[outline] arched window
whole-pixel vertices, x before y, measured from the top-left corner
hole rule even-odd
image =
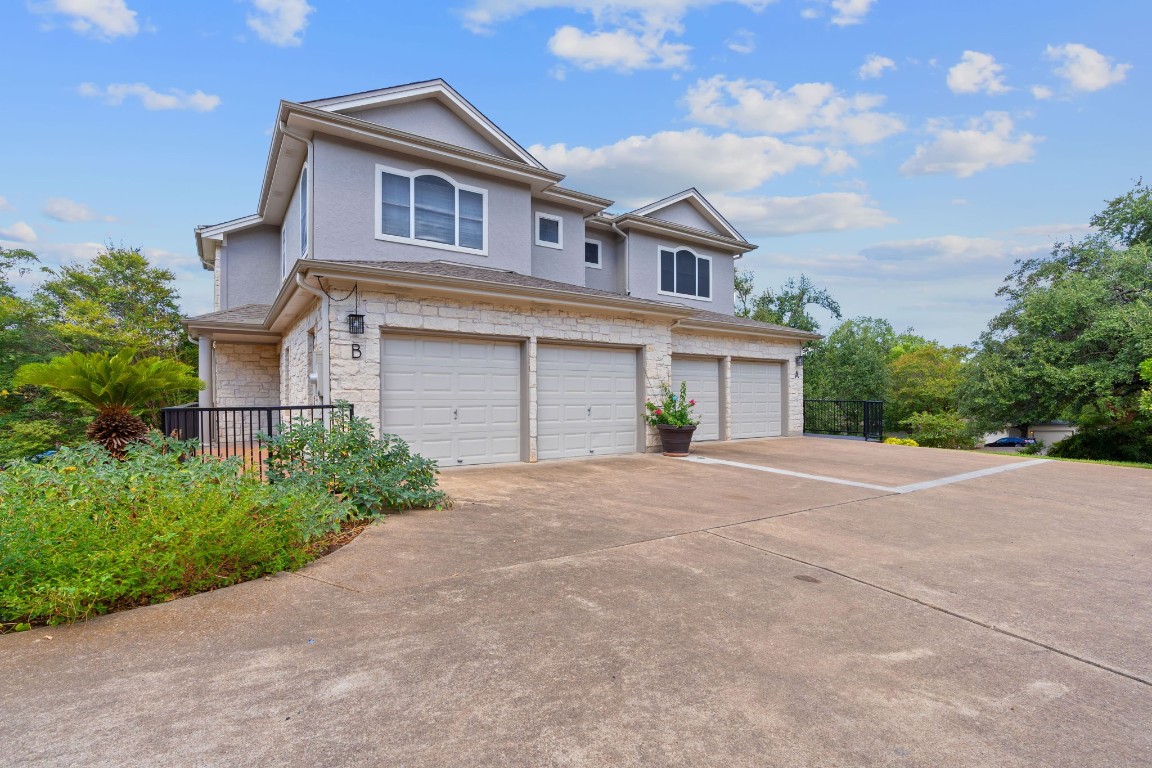
[[[678,296],[711,300],[711,257],[697,254],[689,249],[663,247],[659,248],[659,293]]]
[[[378,239],[408,242],[453,250],[484,253],[486,249],[486,190],[461,185],[446,175],[431,171],[408,172],[377,165]]]

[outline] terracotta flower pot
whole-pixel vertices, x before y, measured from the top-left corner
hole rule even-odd
[[[689,455],[690,444],[696,425],[679,427],[670,425],[657,425],[662,444],[663,456],[683,457]]]

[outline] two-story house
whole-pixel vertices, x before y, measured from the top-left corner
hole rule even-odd
[[[626,213],[605,213],[612,201],[560,186],[563,175],[549,170],[441,79],[303,103],[281,102],[255,214],[194,231],[201,263],[215,274],[215,312],[185,320],[189,333],[200,345],[201,407],[285,405],[349,401],[380,430],[407,439],[417,451],[446,465],[518,461],[641,451],[658,447],[658,435],[643,422],[643,402],[658,397],[662,383],[686,381],[702,418],[696,441],[798,434],[802,428],[801,343],[815,335],[734,316],[734,262],[754,247],[694,188]]]

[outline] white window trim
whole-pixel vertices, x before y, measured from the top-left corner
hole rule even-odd
[[[535,245],[552,249],[563,250],[563,218],[559,216],[540,212],[536,212],[534,222],[534,237]],[[540,221],[544,219],[552,220],[558,223],[558,242],[554,243],[543,241],[539,238],[540,230]]]
[[[311,214],[310,206],[312,197],[311,190],[311,176],[309,170],[309,165],[305,163],[302,170],[299,185],[299,193],[298,200],[301,208],[298,218],[300,229],[301,258],[307,258],[310,250],[311,242],[310,234]]]
[[[375,239],[480,256],[488,256],[489,234],[489,219],[488,190],[460,183],[450,176],[441,172],[430,169],[404,170],[380,164],[375,164]],[[382,176],[384,172],[408,178],[410,185],[409,210],[409,232],[415,232],[415,198],[412,180],[419,176],[430,175],[441,178],[453,185],[456,190],[455,240],[459,243],[459,226],[460,220],[459,191],[473,192],[480,195],[482,200],[483,219],[482,236],[484,247],[480,249],[469,248],[410,237],[405,237],[387,234],[382,231]]]
[[[603,244],[600,240],[589,238],[585,238],[585,244],[592,243],[597,246],[597,259],[596,263],[590,263],[585,260],[585,267],[588,268],[602,269],[603,257]]]
[[[657,294],[700,301],[713,302],[712,296],[715,292],[712,256],[698,253],[692,249],[685,246],[657,245],[656,272]],[[679,251],[687,251],[693,254],[697,260],[697,276],[700,268],[700,260],[706,260],[708,265],[710,292],[710,297],[701,297],[696,295],[671,292],[662,290],[661,285],[661,252],[667,250],[675,253]]]

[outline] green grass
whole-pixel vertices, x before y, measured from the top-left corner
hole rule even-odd
[[[1132,462],[1105,460],[1082,459],[1048,456],[1040,456],[1032,455],[1031,458],[1039,458],[1056,461],[1091,464],[1117,466],[1144,469],[1152,469],[1152,463]],[[1028,455],[1019,452],[1018,455]]]
[[[354,516],[352,504],[326,492],[321,483],[305,479],[268,485],[233,461],[182,459],[186,445],[161,439],[158,446],[143,444],[133,447],[126,461],[118,461],[94,444],[62,451],[45,464],[18,462],[0,473],[0,630],[24,629],[33,624],[69,622],[123,608],[161,602],[301,566],[319,555],[325,538]]]

